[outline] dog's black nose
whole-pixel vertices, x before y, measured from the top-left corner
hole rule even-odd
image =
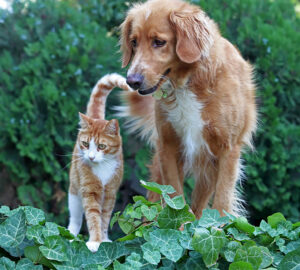
[[[126,81],[129,86],[135,90],[139,89],[141,86],[143,82],[144,78],[144,76],[140,74],[136,73],[137,74],[132,74],[128,76],[127,75],[127,79]]]

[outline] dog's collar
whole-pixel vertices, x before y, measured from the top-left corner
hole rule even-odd
[[[154,92],[152,96],[157,100],[159,100],[163,98],[167,98],[168,96],[168,90],[160,88],[160,89],[155,92]]]

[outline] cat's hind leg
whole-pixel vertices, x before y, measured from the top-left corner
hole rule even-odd
[[[81,197],[77,194],[72,194],[70,191],[68,194],[68,204],[70,215],[70,219],[68,227],[68,229],[73,235],[77,236],[80,230],[82,225],[83,215],[84,211],[82,206]]]

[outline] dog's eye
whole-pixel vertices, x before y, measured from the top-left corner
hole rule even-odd
[[[153,47],[155,47],[155,48],[164,46],[166,43],[166,41],[157,39],[154,39],[153,42]]]
[[[136,48],[137,47],[137,43],[136,39],[132,39],[134,40],[131,40],[131,44],[133,48]]]

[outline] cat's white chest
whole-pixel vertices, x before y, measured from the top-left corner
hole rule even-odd
[[[109,160],[103,161],[96,165],[92,166],[92,171],[97,177],[104,187],[111,179],[112,179],[115,174],[117,169],[119,166],[119,162],[116,160],[110,159],[112,160]]]
[[[204,139],[202,134],[205,123],[202,118],[201,115],[203,107],[203,103],[198,100],[197,99],[195,94],[187,89],[176,89],[174,93],[175,101],[169,104],[167,102],[162,104],[163,108],[167,114],[167,119],[172,125],[174,129],[178,136],[181,140],[182,149],[185,156],[186,162],[185,161],[187,167],[191,167],[195,156],[199,154],[203,147],[209,148]]]

